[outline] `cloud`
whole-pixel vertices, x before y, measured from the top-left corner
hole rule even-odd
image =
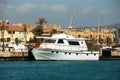
[[[16,7],[16,11],[17,10],[20,12],[27,12],[33,9],[39,8],[39,6],[34,4],[28,3],[26,3],[22,5]]]
[[[5,4],[4,4],[0,2],[0,19],[4,19],[5,18],[6,12],[7,11],[6,8]]]
[[[1,3],[0,4],[0,12],[4,11],[5,9],[5,5]]]
[[[67,11],[67,7],[64,5],[59,4],[57,5],[52,5],[50,6],[50,10],[58,12],[66,12]]]
[[[66,6],[62,4],[58,4],[50,5],[43,4],[39,6],[41,9],[50,11],[57,12],[66,12],[67,11],[67,7]]]
[[[20,13],[26,13],[33,10],[44,10],[42,11],[46,10],[47,11],[60,12],[62,13],[67,11],[67,7],[65,5],[61,4],[52,4],[54,5],[41,4],[41,5],[29,3],[23,3],[25,4],[17,5],[17,6],[9,4],[5,6],[7,9],[7,10],[11,10],[9,9],[14,10]],[[2,6],[3,6],[3,5],[2,4]]]
[[[99,11],[100,15],[106,15],[111,12],[107,9],[108,10],[104,9]]]
[[[85,6],[87,7],[83,7],[81,10],[81,15],[87,15],[93,11],[93,8],[90,6]]]
[[[103,15],[108,15],[108,12],[111,12],[107,9],[108,10],[104,9],[98,9],[94,7],[88,6],[84,6],[86,7],[83,7],[80,11],[81,16],[91,16],[100,15],[105,16]]]
[[[17,11],[21,13],[25,13],[33,9],[35,9],[39,7],[40,6],[29,3],[24,3],[26,4],[18,5],[19,6],[12,5],[10,4],[6,5],[6,7],[9,11],[9,9],[12,10]]]

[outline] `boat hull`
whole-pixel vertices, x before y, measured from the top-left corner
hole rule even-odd
[[[63,50],[49,49],[41,49],[33,48],[32,53],[34,56],[36,60],[99,60],[99,52],[97,51],[91,51],[93,52],[89,51],[80,51],[82,52],[74,51],[67,51]]]

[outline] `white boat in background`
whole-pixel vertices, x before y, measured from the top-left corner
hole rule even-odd
[[[34,48],[32,49],[32,53],[36,60],[99,60],[99,51],[88,51],[88,48],[85,42],[86,39],[84,38],[80,38],[76,39],[76,38],[67,34],[62,33],[60,34],[55,34],[51,37],[36,37],[38,38],[42,38],[44,39],[42,43],[43,44],[40,44],[39,48]]]
[[[21,43],[17,45],[18,44],[14,44],[10,43],[8,46],[8,47],[5,48],[5,51],[8,52],[8,51],[11,52],[9,51],[16,52],[28,52],[28,51],[27,47],[23,44]]]

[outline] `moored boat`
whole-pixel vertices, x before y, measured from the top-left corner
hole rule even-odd
[[[34,48],[32,49],[32,53],[36,60],[99,60],[99,51],[88,51],[88,48],[85,41],[87,39],[83,38],[76,38],[73,36],[67,35],[69,34],[62,33],[60,34],[55,34],[51,37],[36,37],[38,38],[42,38],[44,39],[42,43],[40,44],[39,48]]]

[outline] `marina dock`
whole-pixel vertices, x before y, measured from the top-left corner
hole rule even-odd
[[[34,58],[31,52],[27,51],[29,52],[4,52],[0,51],[0,61],[23,61],[28,60],[26,61],[30,60],[34,60]],[[113,51],[107,50],[105,51],[100,51],[100,56],[99,60],[120,60],[120,51],[119,50],[117,51]]]
[[[2,61],[6,60],[4,61],[15,60],[29,60],[28,56],[28,52],[0,52],[0,60],[4,60]]]
[[[102,60],[120,60],[120,49],[116,50],[104,49],[106,50],[100,50],[100,55],[99,59]]]

